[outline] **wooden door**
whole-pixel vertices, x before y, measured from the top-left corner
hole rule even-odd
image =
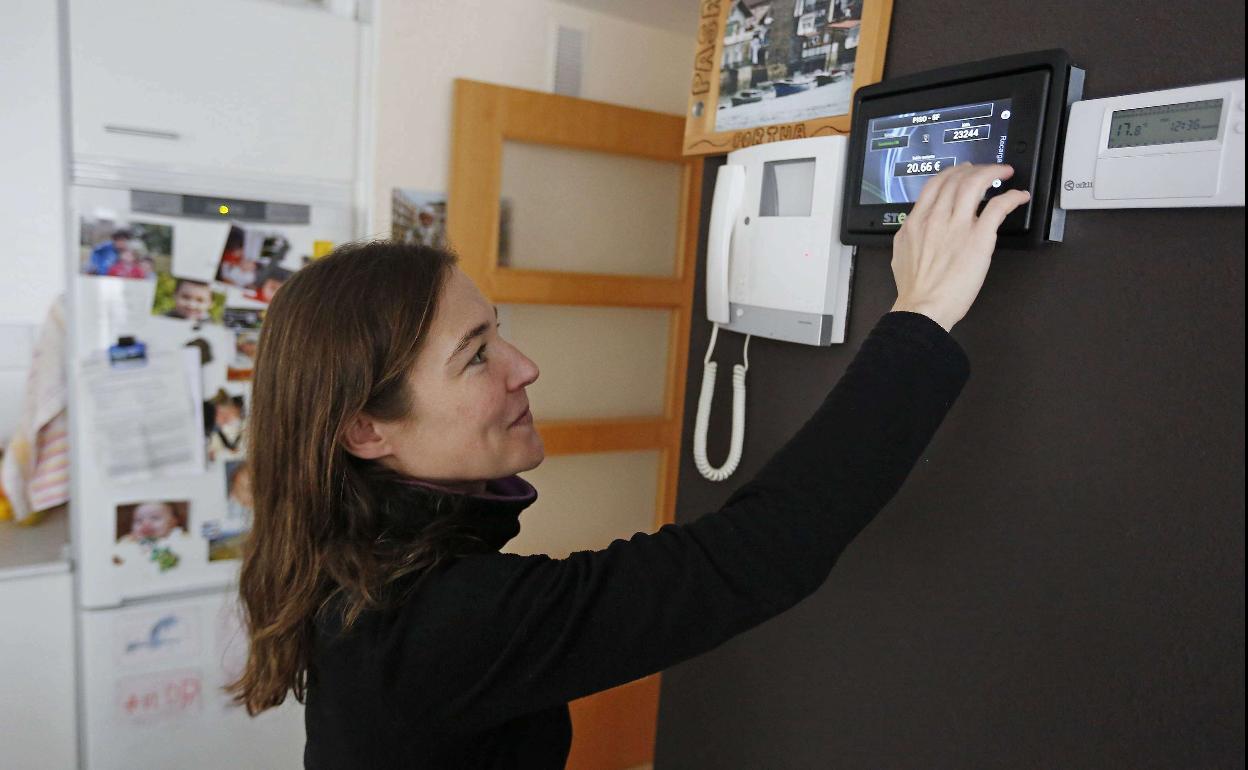
[[[575,511],[545,511],[546,518],[568,517],[563,525],[542,531],[540,521],[523,521],[520,550],[561,554],[598,546],[674,520],[701,183],[701,160],[682,157],[683,117],[461,80],[455,83],[454,131],[448,207],[448,234],[464,268],[489,299],[503,308],[504,334],[538,362],[549,385],[540,380],[530,389],[534,414],[547,450],[548,462],[529,476],[543,493],[537,504],[573,506],[559,495],[561,489],[611,485],[653,496],[636,504],[633,511],[612,511],[604,499],[602,512],[578,493]],[[659,689],[658,674],[573,703],[574,741],[568,768],[621,770],[652,762]],[[560,468],[545,489],[536,476],[553,464]],[[632,474],[629,483],[603,478]]]

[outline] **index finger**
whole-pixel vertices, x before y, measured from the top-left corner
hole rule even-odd
[[[983,200],[987,192],[997,180],[1006,181],[1014,175],[1014,168],[1007,164],[994,164],[976,167],[960,179],[954,209],[956,215],[974,218],[979,205]]]
[[[911,219],[921,216],[931,209],[935,201],[939,196],[940,190],[960,168],[956,165],[947,168],[926,182],[921,191],[919,196],[907,219]]]

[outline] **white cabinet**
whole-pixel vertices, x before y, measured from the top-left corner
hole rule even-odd
[[[176,171],[349,182],[355,174],[359,25],[352,20],[311,8],[254,0],[71,0],[69,37],[71,50],[73,149],[76,162],[117,162]]]
[[[39,770],[69,770],[77,764],[72,576],[66,568],[58,571],[11,578],[0,577],[0,767]]]

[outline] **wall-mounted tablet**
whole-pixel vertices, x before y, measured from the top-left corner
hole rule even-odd
[[[1005,247],[1031,247],[1048,240],[1061,240],[1064,221],[1062,210],[1056,209],[1056,173],[1066,108],[1082,94],[1083,70],[1073,67],[1065,51],[1050,50],[966,64],[893,79],[860,89],[855,95],[842,224],[842,241],[847,244],[888,245],[929,179],[954,165],[1007,163],[1014,167],[1015,175],[987,192],[989,198],[1008,189],[1025,189],[1033,195],[1029,203],[1013,212],[1002,225],[998,242]]]

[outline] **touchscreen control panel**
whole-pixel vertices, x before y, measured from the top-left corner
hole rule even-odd
[[[860,89],[855,96],[842,228],[842,242],[860,245],[888,245],[928,181],[947,168],[963,164],[1009,163],[1016,171],[1010,179],[995,181],[985,200],[1012,188],[1030,191],[1032,199],[1009,216],[1000,229],[999,242],[1004,247],[1033,247],[1047,240],[1061,240],[1065,213],[1054,207],[1057,196],[1056,176],[1063,124],[1068,106],[1082,95],[1083,71],[1072,65],[1066,52],[1055,50],[999,58],[902,77]]]

